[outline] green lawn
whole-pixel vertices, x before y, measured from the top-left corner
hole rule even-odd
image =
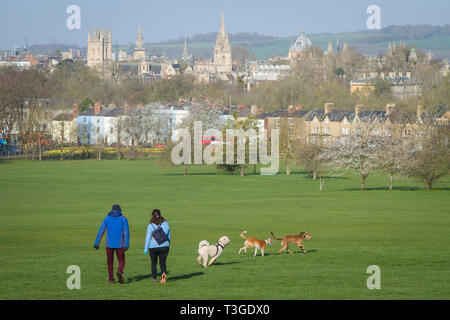
[[[320,193],[318,184],[299,171],[288,177],[283,174],[272,176],[251,175],[244,177],[217,174],[213,167],[204,166],[190,169],[192,175],[182,176],[182,168],[161,168],[150,160],[127,161],[129,160],[82,161],[32,161],[0,162],[0,250],[1,266],[0,299],[349,299],[450,299],[450,198],[448,178],[437,183],[433,191],[425,191],[420,182],[406,179],[395,181],[396,190],[386,191],[388,179],[380,174],[368,177],[366,192],[359,191],[359,178],[352,176],[328,179],[324,191]],[[119,203],[130,223],[131,245],[126,257],[125,275],[127,284],[108,284],[103,238],[100,252],[93,249],[93,244],[98,228],[113,203]],[[168,263],[168,283],[164,285],[151,283],[149,258],[143,254],[146,227],[153,208],[160,208],[171,226],[172,240]],[[277,242],[266,250],[266,256],[253,258],[251,252],[238,257],[237,252],[244,241],[238,236],[242,230],[248,230],[248,235],[264,239],[272,231],[278,236],[308,231],[313,239],[306,242],[307,255],[292,247],[294,254],[277,254],[281,244]],[[215,265],[205,270],[196,263],[198,242],[204,239],[214,243],[223,235],[230,236],[231,242]],[[67,290],[65,269],[70,265],[78,265],[81,269],[81,290]],[[366,269],[370,264],[381,267],[381,290],[368,290]]]

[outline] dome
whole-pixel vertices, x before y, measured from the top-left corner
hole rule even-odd
[[[290,51],[304,51],[310,48],[311,48],[312,44],[311,40],[306,37],[304,32],[305,31],[301,30],[300,36],[293,42],[290,48]]]

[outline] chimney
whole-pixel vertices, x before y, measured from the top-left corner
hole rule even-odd
[[[289,114],[295,111],[293,104],[292,106],[291,104],[288,108],[288,112]]]
[[[143,107],[144,106],[140,103],[135,107],[138,109]]]
[[[386,104],[386,115],[390,115],[395,109],[395,106],[397,105],[393,104]]]
[[[99,102],[96,102],[94,106],[94,110],[95,114],[98,114],[101,110],[101,106]]]
[[[79,108],[78,104],[73,104],[72,113],[72,117],[75,118],[78,116],[79,112]]]
[[[364,105],[359,104],[355,106],[355,114],[357,115],[361,114],[359,113],[362,112],[364,109],[365,108]]]
[[[325,114],[327,114],[331,112],[334,108],[334,103],[325,103],[324,110]]]
[[[417,108],[416,114],[418,118],[421,118],[421,116],[423,112],[423,107],[422,105],[418,105]]]
[[[257,114],[258,112],[258,106],[254,105],[252,105],[251,108],[251,113],[253,114]]]
[[[409,79],[411,79],[411,72],[406,72],[406,77]]]
[[[297,105],[296,107],[296,111],[300,111],[303,110],[303,106],[301,105]]]

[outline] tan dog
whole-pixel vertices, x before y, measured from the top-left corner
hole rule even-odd
[[[246,249],[249,248],[253,248],[254,246],[255,250],[254,256],[255,258],[257,254],[257,250],[260,249],[263,257],[264,255],[264,251],[267,245],[272,244],[272,240],[269,238],[263,241],[255,238],[246,238],[244,234],[248,231],[243,231],[240,235],[244,240],[245,238],[244,246],[239,250],[238,254],[240,255],[241,251],[244,250],[246,254]]]
[[[276,238],[274,234],[271,232],[273,239],[282,241],[282,248],[277,252],[280,253],[287,249],[288,253],[293,253],[289,250],[288,245],[290,243],[295,244],[302,249],[305,254],[307,252],[306,251],[303,244],[302,243],[304,239],[310,240],[312,238],[310,234],[305,232],[301,232],[300,234],[296,235],[287,235],[282,238],[283,239]]]

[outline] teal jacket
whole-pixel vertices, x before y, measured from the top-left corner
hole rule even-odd
[[[171,235],[170,232],[169,224],[165,221],[160,225],[163,230],[167,235],[169,240],[165,242],[160,245],[157,242],[153,237],[151,237],[152,232],[158,228],[158,225],[151,223],[148,225],[145,243],[144,253],[146,254],[148,250],[148,249],[155,248],[167,247],[170,246]]]

